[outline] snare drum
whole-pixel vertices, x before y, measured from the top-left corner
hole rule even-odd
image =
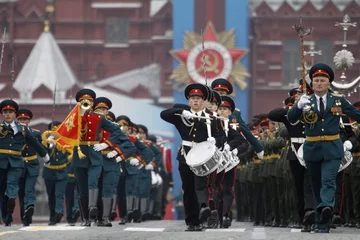
[[[187,164],[194,173],[195,175],[200,176],[206,176],[215,171],[218,167],[222,155],[219,149],[216,148],[216,146],[207,141],[206,141],[199,143],[192,148],[185,157],[186,158],[186,162]]]
[[[220,159],[217,171],[217,173],[219,173],[224,170],[225,170],[229,163],[229,159],[231,158],[231,152],[229,151],[224,150],[222,153],[221,159]]]
[[[232,154],[230,154],[231,157],[230,158],[228,162],[229,162],[225,169],[225,173],[229,171],[235,167],[240,163],[240,159],[236,156],[235,156]]]

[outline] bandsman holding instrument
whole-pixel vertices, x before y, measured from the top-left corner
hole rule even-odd
[[[195,83],[187,86],[185,90],[185,98],[189,100],[190,111],[179,108],[171,108],[161,112],[161,118],[166,121],[175,125],[182,139],[182,145],[178,152],[179,170],[182,181],[183,195],[183,199],[185,211],[185,221],[188,226],[187,231],[202,231],[201,224],[205,222],[211,215],[211,211],[209,207],[210,192],[207,186],[208,176],[197,176],[187,163],[189,161],[187,154],[199,144],[208,141],[213,147],[215,144],[219,147],[223,146],[224,140],[219,134],[217,127],[217,121],[211,121],[209,114],[204,112],[204,102],[208,97],[208,88],[204,85]],[[202,151],[207,154],[209,151]],[[210,160],[216,155],[215,153]],[[205,119],[198,119],[200,118],[207,118]]]
[[[302,95],[298,102],[288,111],[288,118],[290,122],[294,124],[302,119],[305,121],[305,141],[303,146],[304,158],[308,171],[312,188],[314,193],[317,205],[315,213],[316,232],[325,233],[329,233],[329,226],[334,206],[336,186],[336,176],[340,166],[341,160],[344,155],[344,147],[340,137],[340,130],[339,125],[341,115],[344,113],[358,122],[360,121],[360,111],[352,105],[341,95],[334,94],[329,92],[330,84],[334,78],[333,70],[326,64],[319,63],[314,65],[309,71],[309,75],[314,93],[312,96]]]

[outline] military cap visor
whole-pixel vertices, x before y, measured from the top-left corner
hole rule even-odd
[[[327,65],[322,63],[318,63],[313,66],[312,67],[309,72],[309,76],[312,81],[314,77],[322,76],[323,77],[327,77],[331,83],[334,79],[334,73],[330,66]]]
[[[235,108],[235,103],[233,99],[231,97],[227,96],[222,96],[221,99],[222,100],[221,103],[220,107],[222,106],[227,107],[232,111],[230,112],[234,112]]]
[[[228,95],[232,94],[233,90],[233,87],[231,83],[227,80],[223,78],[220,78],[216,79],[212,82],[211,87],[214,90],[222,90],[226,91]]]
[[[209,95],[207,87],[205,85],[197,83],[193,83],[193,84],[188,85],[185,89],[184,95],[185,93],[185,98],[188,99],[191,97],[196,96],[202,97],[205,100],[207,100]]]
[[[114,122],[116,118],[113,112],[109,111],[107,115],[106,116],[107,119],[113,122]]]
[[[30,110],[26,109],[19,109],[16,114],[17,119],[25,118],[27,119],[31,119],[33,118],[33,114]]]
[[[3,100],[0,104],[0,108],[1,112],[4,110],[12,110],[16,112],[19,110],[18,104],[14,101],[10,99],[5,99],[7,100]]]
[[[302,93],[302,90],[299,88],[294,88],[289,91],[289,95],[290,97],[294,96],[298,93]]]
[[[82,89],[78,91],[76,95],[76,101],[78,102],[85,99],[94,100],[96,98],[96,94],[93,90],[89,89]]]
[[[141,124],[137,125],[138,128],[138,132],[147,134],[148,132],[147,126],[146,128],[144,125],[139,125]]]
[[[112,105],[112,104],[111,100],[105,97],[99,97],[95,99],[94,104],[94,109],[102,108],[111,109]]]
[[[131,126],[131,122],[129,118],[128,117],[124,115],[121,115],[117,117],[115,121],[117,123],[121,125],[124,125]]]

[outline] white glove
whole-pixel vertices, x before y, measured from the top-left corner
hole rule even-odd
[[[111,150],[108,154],[107,152],[107,157],[109,158],[113,158],[119,154],[114,150],[112,152]]]
[[[51,135],[46,139],[51,141],[55,139],[56,138],[52,135]]]
[[[216,144],[216,141],[214,137],[211,137],[206,140],[214,145]]]
[[[146,170],[154,170],[154,166],[153,165],[149,163],[149,165],[148,163],[145,167]]]
[[[93,149],[96,151],[100,151],[105,149],[109,147],[109,145],[105,143],[98,143],[100,144],[95,144]]]
[[[117,163],[122,161],[123,160],[119,155],[118,157],[117,155],[116,160]]]
[[[349,140],[347,140],[343,143],[344,151],[347,151],[348,149],[348,151],[352,149],[353,145],[352,144]]]
[[[154,171],[151,171],[151,177],[153,187],[154,185],[158,185],[158,179]]]
[[[138,159],[136,158],[132,158],[129,162],[130,165],[135,166],[136,166],[140,163]]]
[[[184,110],[183,110],[182,114],[185,118],[189,120],[190,119],[192,118],[192,113],[190,111]]]
[[[159,186],[163,183],[163,181],[160,175],[161,174],[156,173],[156,176],[158,180],[157,183],[158,187]]]
[[[230,147],[227,143],[226,145],[225,143],[224,148],[223,150],[226,151],[230,151]]]
[[[305,105],[310,104],[310,97],[304,94],[305,95],[302,95],[297,104],[297,107],[300,109],[302,109]]]
[[[237,156],[238,152],[238,150],[239,149],[235,148],[232,150],[232,154],[235,156]]]
[[[259,159],[263,159],[264,154],[264,150],[258,153],[257,154],[257,155]]]
[[[42,158],[45,164],[49,164],[50,162],[50,158],[48,154],[47,154],[43,157]]]

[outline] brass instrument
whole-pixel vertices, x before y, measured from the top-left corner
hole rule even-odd
[[[300,24],[295,24],[293,27],[297,33],[300,38],[300,50],[302,69],[303,89],[303,94],[307,94],[306,87],[307,89],[306,80],[306,72],[305,63],[304,42],[304,36],[310,35],[311,34],[313,29],[312,28],[308,28],[302,25],[302,19],[300,16]],[[318,115],[310,105],[307,105],[303,107],[302,121],[308,124],[312,124],[316,123],[318,119]]]
[[[84,99],[80,101],[81,109],[85,110],[85,111],[89,110],[92,106],[92,102],[91,101],[87,99]]]

